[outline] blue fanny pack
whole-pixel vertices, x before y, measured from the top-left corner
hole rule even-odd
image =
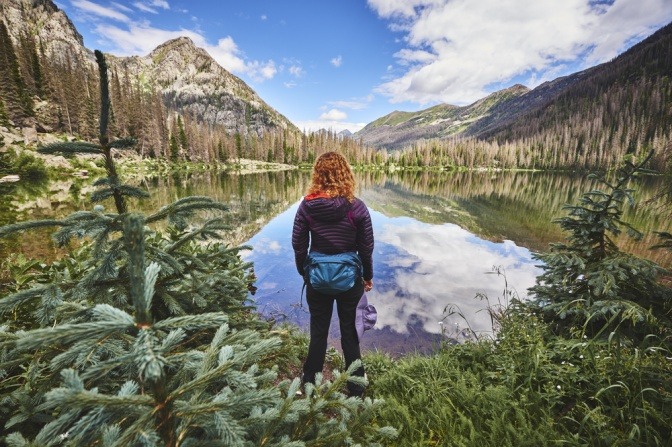
[[[335,295],[346,291],[350,289],[355,285],[356,281],[361,280],[363,273],[362,263],[359,255],[355,252],[348,252],[336,254],[325,254],[313,251],[309,253],[304,264],[304,277],[306,282],[310,284],[312,288],[321,293],[329,295]]]

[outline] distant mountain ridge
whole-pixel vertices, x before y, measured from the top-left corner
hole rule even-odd
[[[659,147],[663,144],[661,138],[669,141],[672,110],[669,80],[672,75],[672,24],[668,24],[612,61],[544,83],[531,90],[519,84],[494,93],[470,105],[461,107],[447,104],[441,104],[416,112],[393,112],[370,123],[353,135],[367,144],[386,149],[401,149],[426,140],[444,140],[451,137],[475,138],[482,141],[513,142],[532,139],[546,145],[553,135],[565,135],[558,150],[583,152],[587,144],[594,142],[605,150],[617,139],[632,147],[654,146],[654,136]],[[636,100],[619,107],[620,102],[630,96]],[[651,114],[655,116],[655,121],[646,117]],[[585,128],[584,123],[592,123],[590,128]],[[652,102],[656,103],[657,108],[651,109]]]
[[[506,110],[506,104],[528,93],[529,89],[522,85],[518,84],[508,88],[494,93],[468,106],[461,107],[448,104],[441,104],[416,112],[404,112],[396,111],[374,121],[355,133],[355,137],[361,137],[364,143],[381,148],[397,149],[419,140],[433,138],[444,138],[465,133],[471,126],[475,126],[481,120],[485,119],[498,110]]]
[[[458,106],[447,104],[440,104],[415,112],[407,112],[395,111],[368,124],[354,135],[363,139],[364,143],[380,148],[398,149],[419,140],[436,138],[440,139],[455,136],[481,137],[512,122],[519,116],[546,104],[559,94],[594,71],[594,68],[546,82],[532,90],[520,84],[495,92],[467,106]]]

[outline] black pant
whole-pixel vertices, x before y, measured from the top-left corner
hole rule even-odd
[[[325,360],[330,323],[332,318],[334,301],[336,301],[341,337],[341,344],[346,364],[346,369],[356,360],[361,359],[359,341],[355,325],[356,310],[358,303],[364,293],[362,281],[358,281],[350,290],[337,295],[325,295],[315,291],[308,283],[306,287],[306,294],[310,315],[310,343],[307,357],[303,367],[303,382],[314,382],[316,372],[322,372]],[[351,383],[347,383],[350,394],[361,395],[363,389]],[[363,366],[355,371],[354,375],[364,376],[364,370]]]

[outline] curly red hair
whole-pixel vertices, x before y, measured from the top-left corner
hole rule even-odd
[[[332,197],[342,196],[352,203],[354,199],[355,180],[350,165],[343,155],[332,151],[320,155],[314,164],[313,169],[311,185],[308,194],[318,194],[322,193]]]

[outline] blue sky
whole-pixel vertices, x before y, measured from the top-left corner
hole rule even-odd
[[[520,83],[532,88],[546,81],[610,60],[672,20],[672,0],[258,0],[57,0],[57,5],[66,12],[83,36],[85,46],[120,56],[145,55],[166,40],[185,35],[207,51],[225,68],[242,79],[268,103],[303,130],[331,129],[357,131],[368,123],[395,110],[416,111],[440,103],[467,105],[499,89]]]

